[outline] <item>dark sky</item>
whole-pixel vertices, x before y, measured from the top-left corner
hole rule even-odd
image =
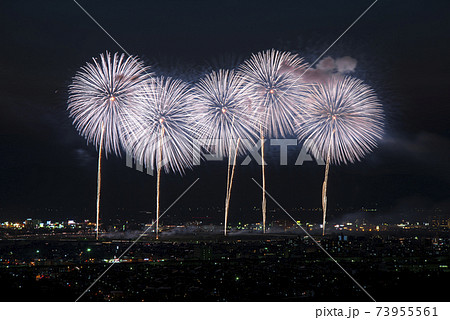
[[[440,208],[448,215],[450,204],[449,62],[448,17],[450,6],[447,1],[380,1],[324,56],[338,57],[350,56],[359,61],[354,74],[373,87],[384,104],[387,120],[385,137],[377,149],[360,163],[330,168],[329,197],[330,208],[343,207],[347,213],[363,206],[378,205],[386,216],[418,207],[429,209]],[[72,0],[60,1],[4,1],[0,6],[0,31],[2,47],[0,54],[0,218],[27,217],[48,218],[67,215],[92,218],[95,210],[96,164],[96,150],[77,134],[66,112],[67,87],[78,68],[92,57],[106,51],[122,51]],[[129,52],[140,57],[148,64],[159,64],[155,71],[194,77],[208,66],[218,65],[217,61],[239,60],[261,50],[273,48],[294,51],[312,62],[370,5],[371,1],[187,1],[91,1],[79,0],[80,4]],[[133,214],[139,210],[154,210],[155,178],[126,167],[124,158],[110,157],[104,163],[102,206],[106,217],[115,215],[118,208],[123,208],[122,215]],[[287,167],[280,167],[273,158],[267,167],[268,191],[287,208],[298,206],[319,207],[324,168],[310,163],[300,167],[291,165],[296,160],[293,154]],[[226,163],[207,163],[182,177],[171,174],[162,177],[162,205],[167,206],[198,176],[200,181],[173,209],[181,211],[189,207],[223,206],[226,171]],[[232,200],[232,209],[256,207],[260,202],[260,191],[250,178],[260,179],[259,167],[253,166],[237,168]]]

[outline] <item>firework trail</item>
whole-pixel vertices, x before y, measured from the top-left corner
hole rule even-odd
[[[99,225],[99,220],[100,206],[101,186],[101,163],[103,146],[100,142],[98,161],[97,183],[97,190],[96,211],[96,238],[98,241]],[[103,141],[104,133],[104,126],[102,122],[102,128],[100,141],[102,142]]]
[[[120,55],[116,52],[113,56],[108,52],[100,55],[99,61],[94,57],[92,63],[88,63],[77,72],[69,89],[68,110],[75,126],[79,133],[87,139],[88,143],[92,142],[99,150],[97,182],[96,225],[96,236],[98,240],[101,184],[101,162],[103,148],[106,154],[111,153],[120,154],[121,136],[120,122],[126,112],[133,107],[129,104],[139,87],[149,76],[147,69],[137,58],[131,56],[126,58],[124,54]]]
[[[225,210],[224,229],[224,235],[226,236],[227,232],[228,218],[229,206],[230,202],[231,192],[233,181],[235,170],[236,163],[237,159],[237,151],[239,147],[241,139],[239,137],[236,143],[236,147],[234,148],[234,152],[232,168],[231,173],[230,172],[231,160],[231,156],[229,156],[228,172],[227,177],[227,190],[225,202]]]
[[[261,119],[262,124],[260,130],[262,165],[262,203],[263,231],[265,234],[266,210],[265,185],[266,187],[264,153],[264,136],[285,136],[293,133],[293,124],[295,117],[299,115],[298,109],[306,90],[306,84],[300,76],[307,67],[302,58],[294,54],[287,52],[282,52],[272,49],[252,55],[250,59],[244,62],[240,68],[240,72],[245,82],[249,85],[250,91],[255,100]]]
[[[262,207],[263,227],[263,233],[267,232],[266,231],[266,202],[266,185],[265,172],[264,145],[265,141],[264,137],[264,133],[261,125],[260,127],[260,131],[261,151],[261,159],[262,165],[261,163],[262,171]]]
[[[318,158],[326,159],[325,176],[322,191],[323,221],[323,235],[325,231],[325,222],[327,206],[327,188],[329,168],[330,164],[338,164],[359,161],[376,147],[377,141],[382,138],[384,116],[381,104],[378,100],[374,91],[360,80],[348,76],[344,77],[333,74],[326,82],[317,84],[311,87],[305,102],[296,130],[299,140],[303,140],[306,147]]]
[[[332,143],[330,143],[328,149],[327,155],[325,172],[324,181],[322,187],[322,199],[323,219],[323,235],[325,235],[326,218],[327,208],[327,191],[328,179],[330,163],[330,157],[331,159],[330,151]],[[333,136],[335,131],[333,131],[331,137],[331,141]]]
[[[198,107],[197,121],[199,137],[207,141],[207,145],[211,148],[215,148],[214,152],[222,156],[228,156],[227,183],[225,205],[225,217],[224,234],[227,235],[227,224],[230,199],[235,169],[238,154],[244,153],[254,142],[258,134],[257,129],[260,122],[257,112],[252,107],[252,97],[248,90],[248,87],[234,70],[220,70],[217,72],[214,71],[201,79],[195,88],[196,103]]]
[[[164,77],[158,77],[146,83],[135,97],[135,107],[137,111],[124,118],[123,124],[126,147],[137,161],[145,164],[148,169],[157,169],[156,222],[156,238],[159,238],[160,190],[161,170],[184,173],[185,168],[193,168],[193,138],[195,134],[194,115],[196,113],[191,92],[187,84],[180,80]]]

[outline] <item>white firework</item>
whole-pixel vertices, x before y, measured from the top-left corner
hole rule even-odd
[[[130,113],[124,119],[123,125],[125,134],[125,143],[128,150],[138,162],[143,163],[149,168],[157,170],[156,217],[156,239],[159,235],[160,199],[160,191],[161,169],[164,168],[166,172],[172,171],[183,173],[185,168],[193,166],[194,113],[195,109],[192,103],[192,96],[188,85],[180,80],[175,80],[171,78],[159,77],[147,83],[140,91],[135,100],[137,112]]]
[[[302,110],[302,117],[298,117],[299,121],[296,130],[299,140],[304,140],[307,147],[312,151],[315,156],[325,159],[329,156],[331,163],[338,164],[358,161],[375,148],[378,140],[382,137],[384,116],[382,107],[374,91],[360,80],[348,76],[344,77],[333,74],[326,82],[313,85],[310,89]]]
[[[124,54],[116,53],[112,56],[109,52],[100,55],[100,59],[93,58],[93,62],[85,65],[77,72],[69,89],[68,109],[75,126],[82,136],[86,138],[88,142],[92,142],[97,148],[102,144],[106,154],[111,153],[119,154],[122,142],[121,122],[126,110],[133,107],[130,103],[139,88],[150,76],[146,68],[138,58],[130,56],[126,58]],[[100,140],[104,131],[103,141]]]
[[[78,131],[86,138],[88,142],[92,142],[99,149],[98,162],[97,185],[96,218],[96,236],[98,240],[99,227],[101,182],[101,170],[102,152],[104,148],[106,153],[113,152],[120,155],[120,147],[122,143],[121,125],[124,115],[132,109],[130,102],[133,98],[141,84],[145,82],[150,76],[145,66],[135,57],[125,58],[124,54],[115,53],[112,58],[110,53],[100,54],[100,63],[93,57],[93,63],[88,63],[77,72],[69,89],[68,111]]]
[[[215,152],[220,155],[226,155],[229,159],[227,178],[227,184],[225,202],[225,209],[224,234],[227,234],[227,223],[230,199],[236,163],[237,155],[253,145],[258,132],[260,118],[255,108],[251,108],[252,97],[248,90],[248,86],[243,81],[233,70],[220,70],[217,72],[212,72],[199,81],[195,89],[196,103],[198,104],[197,123],[199,130],[199,136],[215,147]],[[229,170],[232,163],[232,171]]]
[[[253,145],[258,134],[260,120],[256,111],[257,111],[252,105],[252,98],[249,89],[235,71],[231,70],[220,70],[217,72],[214,71],[201,79],[194,89],[195,101],[197,107],[196,120],[200,138],[207,140],[209,144],[214,145],[216,153],[221,155],[230,157],[234,154],[237,140],[245,141],[245,143],[241,143],[237,153],[244,153],[246,149]]]
[[[243,64],[239,69],[245,82],[249,85],[251,94],[255,98],[254,103],[258,108],[268,136],[283,137],[293,133],[293,123],[298,113],[297,109],[300,108],[307,86],[301,76],[307,68],[307,64],[298,55],[287,52],[283,52],[272,49],[254,54],[247,60]]]
[[[193,167],[193,140],[195,135],[194,122],[194,116],[196,109],[193,103],[193,97],[188,84],[182,81],[168,77],[157,77],[145,84],[137,94],[134,100],[136,112],[130,113],[128,117],[125,117],[123,122],[125,142],[127,148],[137,161],[144,163],[149,169],[164,168],[166,172],[172,171],[182,173],[185,169]]]
[[[305,145],[315,156],[326,160],[325,175],[322,188],[323,234],[325,233],[327,206],[327,188],[330,163],[338,164],[352,162],[360,160],[376,146],[377,141],[382,137],[384,117],[382,107],[374,91],[360,80],[347,76],[332,75],[327,81],[314,85],[310,90],[302,110],[303,116],[298,118],[297,132],[299,140],[304,140]]]
[[[262,123],[260,129],[262,165],[262,204],[263,232],[265,232],[266,216],[266,187],[264,153],[264,143],[265,135],[277,137],[285,137],[293,133],[293,124],[297,117],[302,115],[299,111],[307,86],[302,76],[307,68],[307,64],[303,62],[303,59],[297,55],[286,52],[282,52],[272,49],[252,55],[250,59],[244,62],[240,68],[240,72],[246,83],[249,85],[251,94],[254,99],[254,103],[257,107]]]

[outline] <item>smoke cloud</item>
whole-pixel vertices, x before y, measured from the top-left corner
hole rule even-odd
[[[346,56],[335,59],[329,56],[319,61],[316,65],[315,68],[311,68],[304,74],[305,82],[326,82],[332,74],[347,74],[355,72],[357,64],[357,60],[349,56]]]
[[[357,65],[357,60],[349,56],[344,56],[346,57],[342,57],[335,60],[335,64],[337,68],[337,72],[340,73],[349,73],[354,72]]]

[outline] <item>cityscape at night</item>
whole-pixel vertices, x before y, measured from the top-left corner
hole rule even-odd
[[[329,235],[322,237],[320,223],[285,220],[270,221],[266,235],[261,232],[261,223],[239,223],[230,226],[227,238],[222,235],[222,225],[212,223],[209,217],[198,217],[194,220],[182,222],[171,216],[165,218],[174,224],[161,224],[161,238],[155,241],[154,228],[150,230],[125,255],[119,256],[137,237],[153,223],[116,219],[102,223],[101,241],[95,241],[95,223],[85,220],[43,221],[29,218],[21,222],[6,221],[1,223],[0,261],[2,282],[11,286],[9,300],[55,300],[55,289],[59,301],[74,300],[85,289],[84,284],[110,264],[115,263],[115,271],[101,280],[94,291],[85,296],[88,301],[288,301],[366,300],[364,294],[340,275],[334,264],[298,226],[303,226],[329,253],[363,282],[366,288],[385,301],[397,300],[400,293],[403,301],[444,301],[448,298],[433,288],[436,282],[450,281],[449,237],[450,220],[434,213],[424,220],[372,223],[367,215],[375,209],[367,209],[354,219],[329,226]],[[415,290],[419,285],[427,292],[422,295]],[[314,212],[317,208],[301,210]]]

